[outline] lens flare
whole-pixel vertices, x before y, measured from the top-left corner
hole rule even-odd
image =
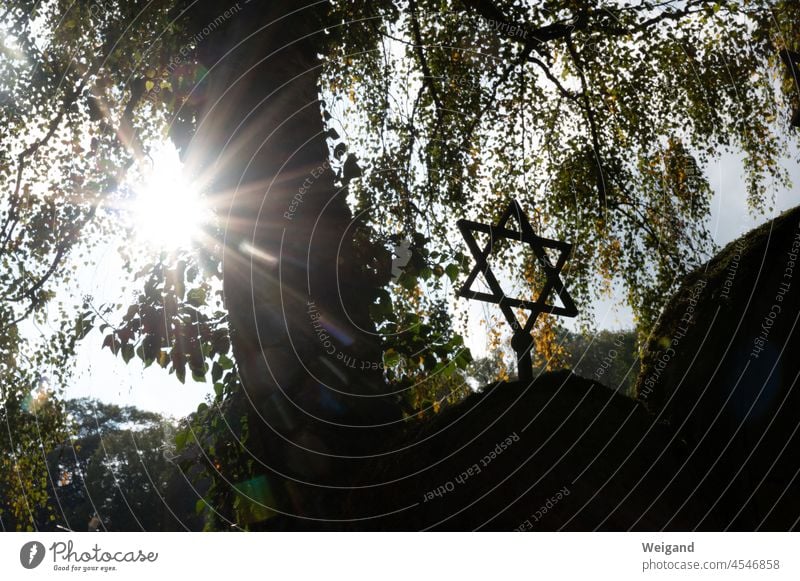
[[[153,164],[140,186],[133,188],[135,196],[132,205],[132,213],[135,235],[140,242],[160,250],[172,250],[180,248],[187,248],[201,236],[203,226],[209,222],[210,212],[200,196],[199,188],[190,181],[185,174],[177,152],[174,147],[164,144],[153,153]]]

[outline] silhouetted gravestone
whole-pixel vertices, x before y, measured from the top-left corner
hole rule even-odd
[[[800,511],[799,455],[800,403],[796,382],[800,376],[800,278],[800,207],[738,239],[687,278],[667,306],[647,350],[638,383],[639,401],[631,401],[570,373],[544,374],[530,383],[496,384],[404,434],[398,457],[370,468],[370,474],[391,485],[377,487],[369,500],[354,491],[349,514],[390,513],[383,518],[359,522],[357,528],[399,529],[594,530],[787,530],[797,528]],[[511,436],[512,442],[495,455],[491,453]]]
[[[800,511],[799,453],[800,399],[797,382],[800,371],[800,241],[800,208],[796,208],[729,244],[711,260],[688,276],[664,311],[645,353],[637,386],[638,397],[660,420],[667,421],[688,450],[686,459],[674,476],[708,507],[700,513],[685,516],[699,528],[770,529],[784,530],[796,526]]]
[[[670,441],[666,428],[655,424],[642,406],[596,383],[566,371],[540,375],[529,383],[515,382],[490,385],[467,400],[409,428],[390,461],[376,461],[369,471],[375,482],[384,482],[368,494],[353,490],[347,509],[350,515],[385,514],[382,518],[355,522],[350,528],[386,530],[628,530],[687,529],[687,522],[673,516],[673,507],[678,505],[684,491],[674,490],[657,498],[655,492],[663,490],[683,452],[680,445]]]

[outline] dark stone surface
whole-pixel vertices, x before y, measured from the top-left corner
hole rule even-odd
[[[797,433],[800,417],[797,379],[800,372],[800,330],[797,326],[800,308],[800,208],[795,208],[735,241],[686,278],[664,312],[645,353],[637,386],[638,398],[685,442],[692,457],[678,475],[698,486],[697,495],[706,499],[715,521],[735,529],[785,529],[796,526],[800,511],[797,475],[800,465]]]

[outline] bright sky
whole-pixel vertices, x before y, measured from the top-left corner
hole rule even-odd
[[[91,397],[120,405],[133,405],[143,409],[179,417],[192,413],[212,390],[211,383],[199,383],[192,380],[189,373],[185,385],[156,364],[146,369],[139,358],[132,358],[128,364],[107,349],[101,349],[104,334],[95,329],[80,343],[76,358],[77,366],[74,381],[67,390],[66,397]],[[200,222],[208,216],[199,200],[199,192],[195,191],[182,173],[182,166],[177,152],[170,142],[151,154],[154,161],[151,174],[136,192],[136,198],[129,210],[137,232],[136,239],[131,242],[142,248],[143,253],[149,248],[171,248],[189,243],[194,233],[199,232]],[[128,284],[127,290],[120,288],[122,282],[128,281],[129,276],[124,270],[114,242],[99,246],[94,256],[97,265],[82,270],[76,282],[77,288],[69,290],[75,296],[92,295],[95,304],[113,303],[130,304],[130,292],[142,286]]]
[[[127,364],[106,349],[100,349],[103,336],[94,330],[84,340],[78,349],[76,379],[66,392],[67,397],[89,396],[121,405],[130,405],[179,417],[191,413],[212,389],[210,383],[196,383],[189,378],[184,385],[155,364],[146,370],[136,357]],[[721,246],[767,220],[769,216],[752,216],[747,209],[740,157],[728,153],[707,169],[715,193],[710,220],[711,229],[716,242]],[[124,276],[116,250],[109,245],[97,252],[97,265],[82,272],[78,282],[78,296],[91,293],[97,302],[124,302],[127,296],[120,292],[120,277]],[[151,197],[163,203],[165,195],[177,198],[187,195],[175,182],[180,166],[176,151],[167,149],[154,158],[160,161],[154,169],[159,184],[170,184],[170,187],[157,187],[142,191],[144,203],[152,203]],[[633,324],[630,309],[619,303],[617,297],[594,304],[594,317],[598,328],[614,329],[631,328]],[[796,187],[789,191],[775,189],[775,215],[800,203],[800,191]],[[168,240],[182,234],[174,231],[174,219],[153,230],[153,223],[143,226],[145,236],[159,238],[159,233],[165,234]],[[486,354],[486,336],[480,332],[470,332],[466,343],[477,357]],[[489,315],[494,306],[474,302],[474,314],[479,317]],[[788,158],[784,164],[789,169],[796,184],[800,184],[800,168]],[[165,218],[175,217],[171,212],[163,212]],[[164,231],[168,223],[173,231]]]
[[[745,183],[743,179],[742,160],[740,155],[726,153],[704,170],[714,192],[709,225],[713,240],[721,247],[786,210],[800,205],[800,168],[796,160],[800,159],[797,150],[789,151],[782,164],[790,174],[793,184],[790,190],[772,186],[768,194],[774,197],[774,210],[765,214],[752,215],[747,206]],[[593,308],[593,318],[596,328],[614,330],[633,328],[633,314],[629,307],[624,304],[621,292],[616,292],[612,297],[599,301],[587,308]],[[487,355],[487,337],[482,332],[481,319],[487,320],[492,313],[499,317],[499,308],[494,305],[474,301],[470,308],[470,332],[464,341],[475,357]],[[563,319],[566,328],[576,329],[575,319]],[[578,305],[579,310],[586,309],[587,305]]]
[[[66,397],[91,397],[119,405],[132,405],[144,409],[178,417],[182,417],[195,410],[208,394],[212,392],[211,384],[193,382],[190,373],[185,384],[181,384],[174,375],[168,375],[166,371],[155,364],[146,369],[139,358],[134,358],[126,365],[121,358],[112,354],[109,349],[101,349],[104,334],[94,329],[81,343],[76,355],[77,366],[74,380],[67,390]],[[85,290],[93,293],[100,303],[119,295],[119,277],[123,272],[121,266],[114,256],[117,251],[108,248],[102,263],[87,272]]]

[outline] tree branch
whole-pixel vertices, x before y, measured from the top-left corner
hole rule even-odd
[[[571,37],[567,37],[566,42],[568,50],[578,72],[582,90],[581,94],[581,98],[589,126],[593,150],[597,163],[597,183],[600,207],[604,215],[607,208],[607,191],[600,148],[599,135],[594,113],[588,95],[588,85],[583,71],[583,67],[573,43]]]
[[[624,12],[632,10],[636,11],[651,10],[657,7],[674,4],[670,2],[664,2],[656,6],[643,5],[634,7],[623,7],[615,9],[606,8],[590,11],[580,10],[574,20],[563,22],[557,22],[538,27],[532,26],[524,22],[511,23],[506,15],[490,0],[460,0],[467,9],[485,19],[499,24],[496,29],[504,33],[506,38],[526,46],[532,44],[534,49],[553,40],[564,40],[576,31],[588,32],[597,31],[609,36],[623,36],[640,32],[665,20],[678,20],[700,11],[692,9],[705,5],[716,3],[720,0],[689,0],[682,9],[673,11],[663,11],[657,15],[642,21],[629,28],[622,27],[592,26],[593,23],[600,23],[601,19],[610,17],[619,23],[619,16]],[[518,30],[522,31],[522,35],[510,32]]]
[[[487,101],[472,121],[466,132],[462,141],[461,148],[466,150],[467,141],[471,136],[480,120],[494,103],[499,86],[506,82],[511,72],[518,66],[528,60],[533,49],[533,45],[523,48],[517,59],[509,65],[506,68],[493,84],[489,97]]]
[[[496,28],[503,31],[508,38],[518,42],[523,41],[526,46],[530,44],[533,49],[536,45],[548,42],[552,40],[563,38],[579,27],[585,26],[585,22],[580,19],[569,23],[558,22],[539,27],[532,27],[525,23],[511,23],[506,15],[490,0],[461,0],[465,6],[485,19],[500,24]],[[523,32],[522,36],[509,31],[519,29]]]
[[[58,129],[65,116],[85,87],[87,77],[84,77],[75,89],[66,94],[60,111],[49,123],[47,133],[32,143],[19,154],[15,187],[10,205],[9,218],[4,225],[3,234],[4,239],[2,245],[5,250],[19,220],[18,216],[12,214],[11,209],[18,203],[23,171],[29,157],[50,140]],[[71,228],[66,238],[57,245],[55,255],[50,265],[40,278],[28,288],[20,291],[13,297],[7,292],[2,298],[14,302],[19,302],[27,299],[33,302],[32,307],[36,306],[35,293],[42,288],[55,272],[72,245],[79,232],[94,218],[99,204],[99,200],[110,194],[111,189],[98,194],[98,200],[91,207],[84,218],[77,224]],[[132,153],[133,158],[129,159],[124,168],[118,172],[117,178],[131,166],[134,158],[141,157],[142,149],[132,123],[134,110],[145,94],[145,82],[140,79],[132,84],[130,98],[126,104],[115,137],[118,144]],[[14,216],[10,226],[5,233],[5,225]],[[32,312],[30,307],[23,318]]]
[[[538,65],[545,75],[557,88],[563,97],[572,100],[577,100],[578,96],[574,93],[566,89],[556,77],[552,73],[547,65],[539,59],[531,55],[528,57],[528,61]]]
[[[417,54],[423,74],[423,83],[427,88],[435,105],[437,120],[437,125],[441,127],[442,121],[443,104],[441,98],[433,80],[433,76],[428,65],[424,50],[419,23],[417,17],[416,4],[415,0],[409,0],[409,7],[411,15],[411,28],[414,39],[414,48]]]
[[[73,228],[67,234],[66,238],[59,243],[53,260],[48,268],[38,281],[27,289],[12,297],[5,296],[6,299],[13,302],[19,302],[25,299],[31,300],[35,299],[35,293],[42,288],[47,281],[55,272],[77,236],[77,233],[81,231],[94,217],[98,206],[95,204],[90,209],[82,220]]]
[[[65,94],[61,108],[56,116],[49,122],[47,130],[43,136],[35,140],[18,155],[14,190],[9,201],[9,214],[3,226],[2,235],[3,239],[2,246],[5,251],[18,220],[13,209],[19,202],[19,194],[25,166],[27,162],[27,158],[35,153],[53,137],[67,112],[74,104],[84,87],[86,82],[83,78],[75,89]]]

